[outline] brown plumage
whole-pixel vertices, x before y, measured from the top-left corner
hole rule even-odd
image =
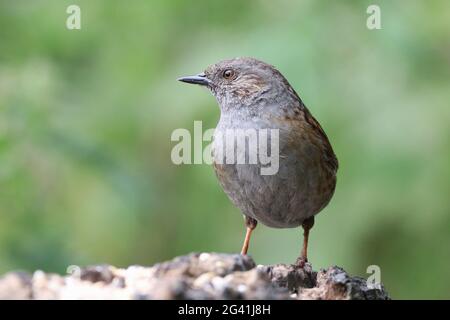
[[[331,145],[323,129],[305,106],[298,95],[281,73],[272,66],[252,58],[237,58],[220,62],[207,68],[205,72],[197,76],[181,78],[181,81],[203,85],[209,88],[216,97],[221,109],[221,116],[216,129],[213,147],[214,168],[219,181],[225,192],[233,203],[243,212],[246,222],[247,232],[241,252],[246,255],[252,231],[259,221],[269,227],[282,228],[302,226],[304,230],[304,243],[298,263],[302,265],[307,261],[307,248],[309,232],[314,223],[314,216],[328,204],[335,190],[338,162]],[[261,174],[262,163],[226,164],[220,151],[223,146],[218,141],[227,131],[235,129],[278,130],[279,166],[277,173],[270,175]],[[249,150],[236,150],[250,157]]]

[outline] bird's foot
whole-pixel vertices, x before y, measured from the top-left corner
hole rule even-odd
[[[295,266],[299,268],[302,268],[303,269],[308,261],[307,258],[303,257],[298,257],[295,263]]]

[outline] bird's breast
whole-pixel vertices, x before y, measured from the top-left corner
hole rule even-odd
[[[316,143],[309,135],[303,134],[288,124],[260,119],[252,119],[245,121],[235,118],[221,117],[214,134],[212,149],[214,168],[219,181],[225,192],[233,203],[245,214],[271,227],[295,227],[301,224],[303,220],[319,212],[329,201],[333,193],[335,185],[335,178],[326,167]],[[262,169],[271,167],[274,174],[262,174]]]

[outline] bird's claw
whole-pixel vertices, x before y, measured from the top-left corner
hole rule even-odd
[[[304,265],[309,261],[306,258],[302,257],[298,257],[295,263],[295,266],[299,268],[303,268],[302,269],[306,266]]]

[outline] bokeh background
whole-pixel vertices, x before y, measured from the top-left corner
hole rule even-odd
[[[316,269],[336,264],[355,274],[367,277],[366,268],[370,265],[380,265],[382,280],[394,298],[450,298],[450,4],[447,0],[423,1],[138,1],[17,1],[0,0],[0,273],[18,269],[66,273],[66,266],[105,263],[121,266],[136,264],[148,265],[194,251],[238,252],[244,235],[243,220],[219,186],[211,167],[207,165],[173,165],[170,159],[172,131],[177,128],[193,129],[193,120],[202,120],[205,128],[214,128],[219,116],[219,110],[213,97],[204,89],[177,83],[176,77],[200,72],[208,65],[222,59],[238,56],[253,56],[275,65],[286,76],[327,132],[340,161],[337,190],[329,206],[318,216],[311,236],[310,259]],[[260,225],[253,236],[250,252],[258,264],[292,263],[300,252],[301,229],[270,229]],[[367,6],[373,2],[381,6],[382,29],[370,31],[366,28]],[[81,30],[66,30],[67,8],[71,3],[81,6]]]

